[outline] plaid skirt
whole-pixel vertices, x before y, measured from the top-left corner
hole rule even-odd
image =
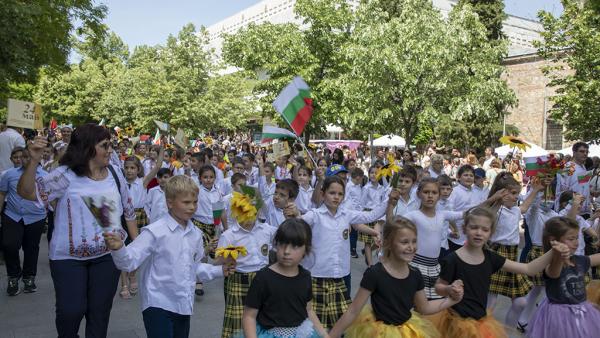
[[[373,245],[375,242],[375,237],[371,235],[361,232],[359,232],[358,235],[358,240],[366,245]],[[376,224],[379,222],[377,221],[374,222],[366,224],[369,228],[374,229]]]
[[[134,209],[136,217],[136,221],[138,228],[141,228],[149,224],[149,220],[144,209],[145,208],[138,208]]]
[[[419,255],[415,255],[413,259],[409,264],[420,271],[424,282],[424,291],[428,300],[443,298],[435,292],[435,284],[438,278],[441,271],[441,268],[437,258],[431,258]]]
[[[210,242],[214,239],[216,234],[215,227],[213,224],[206,224],[192,218],[191,220],[194,225],[199,229],[202,231],[203,235],[202,240],[203,238],[203,246],[206,248]],[[209,252],[213,254],[212,259],[215,253]]]
[[[331,329],[347,310],[351,302],[349,297],[349,293],[344,282],[343,278],[318,278],[312,277],[313,309],[323,326],[327,329]]]
[[[500,270],[491,276],[490,288],[489,292],[493,294],[497,294],[506,296],[510,298],[514,298],[526,296],[532,288],[532,284],[528,277],[524,275],[511,273],[501,270]],[[494,243],[490,245],[490,249],[500,255],[510,260],[517,261],[518,253],[518,245],[511,246]]]
[[[544,255],[544,251],[542,246],[532,246],[526,258],[526,263],[528,263]],[[542,274],[543,276],[543,272],[541,272],[533,276],[529,276],[530,281],[532,282],[533,286],[543,286],[545,285],[543,279]]]
[[[252,281],[256,274],[255,272],[245,273],[235,272],[234,274],[224,278],[225,308],[223,323],[222,338],[228,338],[240,333],[242,329],[242,318],[244,307],[244,302]]]

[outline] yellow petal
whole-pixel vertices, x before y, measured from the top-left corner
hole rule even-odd
[[[237,260],[238,254],[238,252],[234,250],[234,251],[229,252],[231,253],[231,257],[235,260]]]

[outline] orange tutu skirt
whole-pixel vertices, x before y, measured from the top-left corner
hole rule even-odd
[[[464,318],[454,311],[450,309],[441,312],[433,317],[432,320],[437,327],[439,332],[443,333],[443,338],[508,338],[503,325],[500,323],[490,314],[478,320],[471,318]]]
[[[600,280],[592,280],[587,286],[587,300],[592,303],[598,306],[600,306]]]
[[[366,305],[359,315],[352,324],[345,332],[345,337],[350,338],[364,338],[369,337],[376,338],[439,338],[441,336],[432,323],[413,312],[411,317],[408,321],[401,325],[396,326],[392,325],[388,325],[375,319],[374,314],[370,305]]]

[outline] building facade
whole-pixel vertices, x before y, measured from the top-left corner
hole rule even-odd
[[[547,118],[547,112],[550,106],[549,97],[554,93],[547,85],[548,81],[541,72],[544,61],[535,56],[536,50],[532,42],[540,38],[541,26],[538,22],[515,16],[509,16],[504,22],[503,30],[510,42],[508,56],[505,61],[506,69],[505,78],[510,88],[514,90],[518,101],[517,105],[510,110],[510,114],[506,118],[506,123],[511,124],[518,128],[523,138],[548,149],[556,150],[562,148],[562,127]],[[232,34],[252,23],[259,24],[267,22],[274,23],[296,23],[302,26],[302,22],[294,13],[294,6],[297,0],[266,0],[258,3],[216,23],[207,28],[209,35],[209,47],[214,49],[217,55],[220,55],[223,42],[222,34]],[[452,0],[432,0],[434,6],[446,17],[458,1]],[[358,0],[348,0],[354,6],[358,5]]]

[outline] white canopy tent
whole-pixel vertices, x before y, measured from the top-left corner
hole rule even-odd
[[[515,153],[519,152],[522,153],[522,158],[538,157],[542,156],[546,156],[550,153],[541,147],[532,143],[528,141],[525,141],[531,146],[523,152],[519,149],[515,150]],[[513,149],[510,145],[504,145],[495,149],[495,153],[497,153],[499,158],[503,159],[510,153],[512,153]]]
[[[589,147],[589,152],[588,157],[592,157],[596,156],[600,157],[600,145],[596,144],[590,144]],[[572,157],[572,147],[567,147],[557,152],[565,155],[571,155]]]
[[[402,148],[406,146],[406,142],[405,139],[397,135],[391,134],[389,135],[385,135],[374,140],[373,141],[372,145],[375,147],[397,147]]]

